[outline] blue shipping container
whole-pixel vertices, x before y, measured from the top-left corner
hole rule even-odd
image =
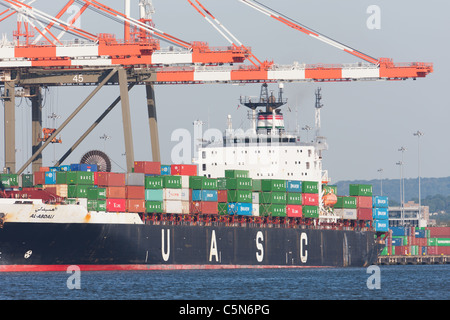
[[[388,208],[388,197],[384,196],[373,196],[372,203],[374,208]]]
[[[71,166],[69,165],[63,165],[61,166],[60,167],[60,171],[64,171],[68,172],[66,171],[71,171]]]
[[[45,184],[56,184],[56,172],[52,171],[48,172],[45,172]]]
[[[218,194],[217,190],[192,190],[192,201],[204,201],[217,202],[218,200]]]
[[[301,181],[291,180],[287,180],[286,183],[286,191],[289,192],[301,193],[302,191],[302,183]]]
[[[421,254],[423,255],[427,255],[427,246],[422,246],[422,249]]]
[[[56,172],[60,170],[59,167],[49,167],[49,171],[54,172]]]
[[[374,220],[374,223],[375,231],[380,232],[388,232],[389,228],[389,221],[387,220]]]
[[[95,164],[80,164],[80,171],[93,172],[97,172],[97,165]]]
[[[251,216],[252,214],[252,203],[228,203],[228,214],[231,215],[235,215],[233,214],[240,215],[247,215]]]
[[[403,238],[393,238],[392,241],[392,246],[403,246]]]
[[[424,229],[418,229],[416,230],[415,231],[415,237],[418,238],[426,238],[426,230]]]
[[[161,165],[161,175],[171,175],[171,166],[169,165]]]
[[[390,228],[392,231],[392,236],[410,236],[410,228],[398,227],[390,227]]]
[[[373,219],[376,220],[387,220],[389,217],[389,213],[388,208],[373,208]]]
[[[163,189],[146,189],[145,192],[145,200],[148,201],[163,201]]]
[[[80,171],[80,164],[71,164],[70,167],[70,171]]]

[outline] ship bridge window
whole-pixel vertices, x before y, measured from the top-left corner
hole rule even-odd
[[[205,171],[206,171],[206,164],[203,164],[202,166],[202,170]]]
[[[202,158],[205,159],[206,159],[206,151],[202,151]]]

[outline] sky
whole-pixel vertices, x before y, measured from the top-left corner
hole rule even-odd
[[[302,82],[285,84],[284,95],[288,100],[287,106],[283,107],[287,129],[295,130],[296,124],[314,126],[314,92],[318,87],[322,87],[322,134],[327,137],[329,148],[323,155],[323,168],[328,170],[332,182],[347,180],[380,178],[379,169],[383,169],[382,178],[387,179],[400,179],[400,167],[395,164],[403,158],[399,147],[406,147],[403,157],[404,178],[417,178],[420,158],[420,177],[450,177],[450,125],[450,103],[448,98],[450,67],[448,55],[450,47],[449,23],[450,2],[439,0],[420,1],[416,0],[295,0],[260,0],[264,4],[321,33],[371,56],[392,58],[396,62],[434,62],[434,72],[425,78],[402,81],[370,81],[343,83],[316,83]],[[236,0],[203,0],[203,4],[243,43],[261,60],[273,60],[275,64],[288,65],[295,62],[311,64],[326,63],[355,63],[361,60],[284,25],[252,9]],[[228,84],[197,84],[193,85],[159,85],[155,87],[162,160],[164,164],[171,164],[171,151],[179,141],[171,141],[171,134],[178,129],[186,129],[193,133],[193,121],[201,119],[207,128],[225,129],[227,115],[231,114],[234,127],[249,128],[246,107],[237,108],[240,96],[258,96],[261,84],[232,85]],[[227,41],[184,0],[154,0],[155,14],[153,19],[158,29],[187,41],[206,41],[211,46],[227,46]],[[65,162],[69,164],[79,162],[84,153],[93,149],[105,151],[113,161],[113,170],[122,171],[126,166],[120,106],[102,122]],[[110,86],[102,89],[70,125],[61,132],[62,144],[49,146],[44,152],[44,165],[51,166],[54,160],[58,160],[75,141],[119,94],[119,87]],[[44,127],[58,126],[75,109],[94,88],[90,87],[60,87],[46,89],[43,116]],[[151,160],[150,136],[148,126],[145,87],[137,86],[130,92],[135,160]],[[31,156],[30,101],[18,98],[16,113],[16,134],[18,168]],[[123,26],[92,12],[87,12],[81,16],[80,27],[93,33],[115,33],[119,39],[123,37]],[[55,16],[60,7],[55,8],[54,1],[37,0],[34,6]],[[15,20],[10,18],[0,23],[0,35],[5,34],[11,40]],[[368,27],[368,20],[373,22],[373,12],[368,9],[375,6],[380,10],[375,30]],[[123,0],[111,0],[103,3],[123,12]],[[138,0],[132,0],[132,16],[138,19]],[[4,140],[0,139],[0,163],[4,163]],[[423,131],[418,152],[419,139],[412,134],[418,130]],[[61,117],[55,121],[48,118],[53,112]],[[277,84],[270,84],[269,89],[277,92]],[[3,109],[0,113],[0,122],[3,127]],[[59,1],[61,8],[67,1]],[[104,135],[109,136],[107,140],[99,138]],[[162,41],[162,47],[170,46]]]

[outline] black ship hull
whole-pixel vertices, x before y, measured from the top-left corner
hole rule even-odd
[[[203,226],[181,225],[115,224],[72,223],[22,223],[8,222],[0,230],[0,271],[56,271],[63,270],[71,265],[77,265],[82,270],[115,270],[188,269],[252,268],[293,267],[362,267],[376,263],[377,249],[373,231],[310,229],[257,226]]]

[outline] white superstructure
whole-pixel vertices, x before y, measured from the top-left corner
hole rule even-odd
[[[314,139],[307,141],[301,138],[298,132],[294,133],[289,133],[285,131],[283,115],[278,108],[287,102],[282,97],[282,85],[280,91],[278,99],[267,94],[267,85],[263,84],[260,99],[241,98],[241,103],[250,108],[252,124],[251,128],[245,131],[241,129],[233,129],[230,115],[227,120],[228,126],[224,133],[222,138],[211,141],[202,140],[197,147],[197,155],[195,162],[198,166],[198,174],[212,178],[223,177],[226,169],[249,170],[249,177],[256,179],[280,179],[289,180],[328,181],[327,171],[322,169],[322,151],[327,149],[326,139],[317,130]],[[320,118],[320,91],[318,91],[318,103],[316,103],[316,113]],[[257,110],[258,107],[265,107],[265,110]],[[201,122],[197,121],[196,125],[201,127]]]

